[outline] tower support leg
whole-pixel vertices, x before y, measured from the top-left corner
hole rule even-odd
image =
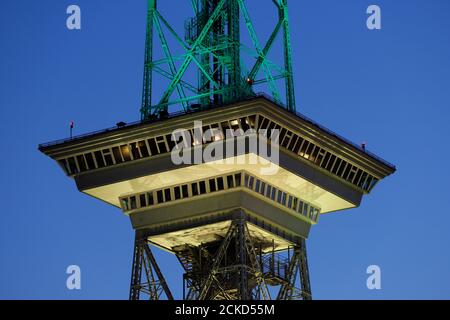
[[[306,242],[303,238],[300,245],[294,247],[293,254],[290,260],[286,276],[286,282],[281,287],[278,295],[277,300],[311,300],[312,298],[308,266],[306,248]]]
[[[134,248],[134,254],[132,272],[130,291],[129,300],[138,300],[146,298],[150,300],[160,300],[164,295],[169,300],[173,300],[173,296],[151,250],[150,245],[146,238],[141,236],[137,231]]]

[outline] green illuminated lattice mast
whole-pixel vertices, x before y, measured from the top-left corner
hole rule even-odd
[[[180,107],[184,110],[199,109],[233,103],[254,96],[256,86],[265,85],[267,91],[277,103],[285,105],[288,110],[295,111],[295,99],[293,79],[287,0],[272,0],[278,15],[278,21],[271,35],[263,47],[251,19],[245,0],[191,0],[194,17],[185,21],[185,35],[181,37],[157,9],[157,0],[148,0],[148,10],[143,91],[141,114],[143,120],[166,116],[172,107]],[[284,65],[280,66],[267,59],[277,37],[282,31],[283,35]],[[169,83],[157,101],[152,102],[153,90],[153,77],[157,74]],[[241,42],[241,32],[244,27],[248,33],[252,43],[247,45]],[[242,58],[242,54],[247,54],[255,60],[249,66],[245,66]],[[155,59],[155,40],[159,40],[162,57]],[[284,102],[277,81],[285,79],[284,90],[286,97]],[[195,76],[188,74],[189,68],[194,68],[198,71]],[[181,47],[182,54],[174,53],[173,46]]]

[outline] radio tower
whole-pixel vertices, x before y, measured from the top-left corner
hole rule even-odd
[[[364,195],[368,194],[380,180],[395,172],[394,166],[300,114],[296,113],[287,0],[271,0],[276,23],[270,37],[263,42],[258,37],[245,0],[192,0],[193,18],[186,20],[184,34],[180,35],[158,9],[157,0],[148,0],[147,23],[141,121],[132,124],[118,123],[117,127],[81,136],[40,145],[39,149],[58,163],[69,177],[73,178],[79,190],[122,210],[130,219],[135,233],[134,254],[129,298],[155,300],[181,298],[189,300],[237,299],[246,300],[287,300],[312,298],[305,242],[311,229],[323,214],[358,207]],[[168,268],[161,268],[153,252],[154,246],[174,254],[183,268],[183,297],[174,297],[164,276]],[[269,59],[270,52],[282,48],[284,60],[280,63]],[[217,158],[195,157],[209,153],[226,155],[226,161]],[[276,159],[260,151],[264,145],[278,155]],[[190,161],[179,163],[173,160],[174,151]],[[251,43],[244,43],[242,35],[245,31]],[[264,173],[268,165],[276,171],[271,174]],[[181,137],[174,134],[184,127]],[[275,46],[278,38],[282,46]],[[172,1],[174,7],[180,1]],[[268,94],[259,94],[258,89]]]

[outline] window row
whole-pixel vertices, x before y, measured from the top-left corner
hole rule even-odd
[[[270,138],[278,140],[279,145],[335,175],[366,191],[371,191],[378,179],[350,163],[279,125],[268,118],[257,115],[237,119],[203,126],[202,131],[206,132],[211,129],[213,141],[224,139],[224,133],[231,132],[235,136],[250,129],[259,130],[266,130],[265,134],[269,135],[274,129],[279,129],[279,136]],[[110,166],[170,152],[176,145],[171,134],[168,134],[144,140],[141,140],[104,149],[86,153],[60,160],[59,163],[68,174],[72,175],[87,171]],[[196,141],[196,136],[194,129],[190,129],[190,140],[184,139],[186,146],[201,144],[201,141]]]
[[[279,130],[279,136],[270,138],[278,141],[279,145],[300,156],[316,165],[366,191],[370,191],[378,181],[376,178],[359,168],[333,154],[309,141],[290,131],[269,119],[261,116],[259,116],[258,123],[258,130],[266,130],[266,138],[275,129]]]
[[[59,160],[61,167],[65,170],[68,175],[72,175],[88,171],[115,165],[130,161],[142,159],[170,152],[175,148],[176,144],[172,139],[172,134],[168,134],[152,138],[133,142],[82,154]],[[202,131],[205,134],[209,129],[212,134],[212,141],[221,140],[225,138],[224,133],[231,132],[233,136],[238,135],[250,129],[256,130],[256,114],[238,119],[203,126]],[[193,129],[189,129],[190,136],[185,137],[184,141],[187,147],[200,144],[200,141],[196,141],[196,134]],[[209,141],[203,141],[204,144]],[[190,138],[190,146],[188,140]]]
[[[317,222],[319,217],[320,210],[312,205],[269,184],[257,178],[247,174],[245,174],[245,178],[244,185],[248,188],[263,196],[272,200],[276,202],[289,209],[293,210],[315,222]]]
[[[121,198],[121,206],[124,211],[129,211],[152,206],[178,200],[191,198],[202,195],[235,188],[243,186],[273,201],[306,217],[315,222],[317,222],[319,216],[320,210],[312,205],[269,184],[249,174],[235,173],[186,184],[180,185]]]
[[[121,203],[123,211],[128,211],[164,203],[177,200],[185,199],[220,191],[236,188],[241,186],[242,178],[242,172],[228,175],[217,177],[191,183],[166,188],[154,191],[150,191],[142,194],[121,198]]]

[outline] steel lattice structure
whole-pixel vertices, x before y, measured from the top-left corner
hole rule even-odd
[[[305,239],[299,244],[281,252],[271,251],[263,251],[262,246],[251,238],[245,214],[241,212],[232,222],[224,238],[216,242],[203,245],[198,247],[188,246],[177,250],[176,255],[185,271],[183,296],[183,300],[308,300],[312,299],[309,278]],[[151,244],[148,240],[145,230],[136,231],[135,249],[130,296],[131,301],[146,298],[152,300],[173,299],[171,292],[158,266],[150,248]],[[278,295],[271,297],[269,286],[278,288]]]
[[[179,105],[186,111],[190,109],[197,109],[228,104],[254,96],[254,85],[267,84],[268,91],[277,103],[284,104],[289,111],[296,111],[293,77],[287,0],[272,0],[278,21],[269,38],[263,45],[258,37],[245,0],[191,0],[194,17],[186,21],[184,37],[180,36],[157,8],[157,0],[148,0],[148,10],[145,53],[145,60],[141,117],[144,120],[167,116],[170,106]],[[281,66],[269,60],[268,56],[279,33],[283,38],[284,64]],[[169,84],[157,102],[152,104],[154,74],[169,80]],[[197,83],[193,84],[186,74],[188,68],[193,65],[198,71]],[[253,64],[244,68],[241,56],[245,51],[254,58]],[[277,82],[281,79],[285,79],[286,100],[282,101]],[[183,51],[180,55],[175,55],[167,36],[168,34]],[[241,42],[241,33],[244,25],[251,40],[251,44],[247,45]],[[158,40],[164,56],[159,59],[155,59],[155,47]]]

